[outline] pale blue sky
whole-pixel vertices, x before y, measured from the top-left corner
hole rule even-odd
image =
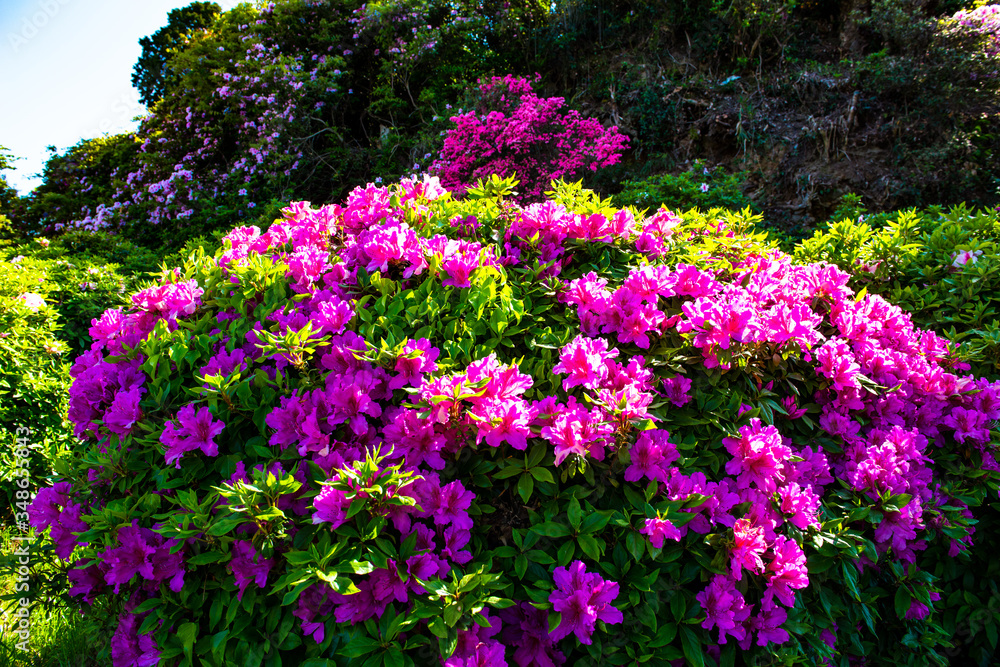
[[[24,194],[40,182],[32,176],[40,172],[48,155],[45,146],[54,145],[61,151],[84,139],[136,128],[133,118],[146,112],[131,84],[131,71],[140,54],[139,39],[166,25],[169,10],[188,5],[192,0],[0,0],[0,146],[5,146],[18,158],[15,171],[4,172],[9,183]],[[237,0],[213,0],[226,11],[241,3]]]

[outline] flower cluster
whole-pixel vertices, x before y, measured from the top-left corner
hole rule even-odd
[[[524,201],[538,201],[552,180],[572,178],[617,163],[628,140],[613,127],[606,130],[596,119],[586,119],[574,110],[564,110],[565,100],[559,97],[539,98],[525,78],[508,75],[480,83],[481,104],[475,109],[452,117],[455,127],[447,131],[442,152],[431,168],[448,188],[461,192],[491,174],[515,175],[520,182]]]
[[[610,603],[618,596],[619,588],[617,583],[603,580],[599,575],[586,572],[584,562],[576,561],[568,568],[556,567],[553,576],[557,587],[549,597],[555,611],[561,614],[560,624],[551,632],[553,640],[558,640],[572,633],[584,644],[590,644],[597,620],[609,624],[617,624],[623,621],[623,614]]]

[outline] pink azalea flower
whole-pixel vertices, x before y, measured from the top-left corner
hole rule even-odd
[[[646,519],[644,527],[639,532],[648,536],[652,545],[661,550],[665,539],[672,539],[678,541],[682,538],[682,534],[670,520],[658,518]]]
[[[734,526],[734,544],[730,552],[730,570],[732,578],[738,581],[742,579],[742,572],[744,568],[754,574],[760,574],[764,568],[762,557],[767,548],[763,528],[754,526],[748,519],[738,519]]]

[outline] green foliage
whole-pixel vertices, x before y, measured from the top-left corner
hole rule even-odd
[[[991,123],[982,123],[997,112],[996,101],[1000,83],[996,75],[1000,62],[1000,53],[991,52],[989,43],[994,37],[971,29],[952,17],[936,18],[928,14],[926,5],[910,0],[879,0],[872,4],[871,13],[862,23],[873,35],[873,44],[866,55],[853,64],[853,82],[864,92],[877,95],[881,102],[907,118],[912,128],[900,142],[905,151],[899,164],[905,169],[912,160],[927,175],[940,170],[940,164],[959,161],[966,167],[956,172],[973,172],[963,177],[976,176],[977,166],[991,163],[979,161],[976,151],[995,151],[997,145]],[[944,202],[947,197],[938,192],[933,202]],[[956,183],[958,190],[969,190],[969,183],[963,188]],[[964,174],[959,173],[950,177],[955,181]]]
[[[19,600],[30,590],[50,590],[52,594],[39,596],[36,603],[30,607],[30,636],[26,639],[13,631],[18,625],[8,621],[0,631],[0,667],[112,667],[109,646],[110,629],[107,622],[122,610],[104,600],[98,601],[84,614],[76,601],[63,590],[50,589],[50,582],[64,577],[65,564],[52,557],[50,545],[40,546],[32,540],[21,540],[27,535],[9,526],[0,531],[0,567],[9,574],[0,579],[0,600],[5,618],[12,619],[21,607]],[[23,552],[28,552],[27,574],[18,571]]]
[[[1000,224],[996,211],[978,211],[959,206],[946,211],[936,208],[898,212],[880,230],[858,220],[845,219],[817,232],[796,249],[796,258],[805,261],[828,261],[851,273],[855,287],[879,294],[910,312],[919,326],[940,332],[956,343],[962,342],[959,354],[973,364],[976,374],[1000,377],[1000,254],[997,245],[1000,240]]]
[[[29,243],[0,249],[0,257],[37,274],[46,295],[48,305],[57,313],[60,326],[59,338],[67,344],[73,357],[89,347],[91,340],[88,332],[94,318],[99,318],[107,309],[128,305],[128,295],[133,293],[158,270],[159,262],[155,254],[120,237],[106,234],[74,231],[49,242],[43,237]]]
[[[168,23],[150,36],[144,37],[139,40],[142,52],[133,69],[132,84],[139,91],[141,104],[151,107],[162,98],[172,84],[176,83],[176,75],[168,64],[173,53],[182,50],[189,41],[192,33],[210,28],[216,20],[221,12],[219,5],[213,2],[194,2],[185,7],[171,10],[168,14]]]
[[[677,0],[659,0],[652,2],[640,2],[633,0],[558,0],[552,4],[543,44],[546,48],[557,49],[558,56],[574,60],[586,58],[585,50],[596,45],[602,49],[643,44],[648,40],[654,43],[665,41],[664,37],[689,35],[688,44],[698,55],[715,64],[755,69],[761,61],[770,61],[780,56],[789,31],[791,12],[796,3],[785,0],[769,0],[754,2],[742,0],[690,3]]]
[[[709,169],[699,161],[695,161],[687,170],[677,175],[667,174],[652,176],[640,181],[626,181],[621,192],[612,197],[616,206],[627,206],[654,211],[662,206],[675,210],[697,207],[706,210],[714,208],[724,208],[732,210],[757,209],[756,205],[742,193],[744,174],[730,174],[720,167]]]
[[[44,267],[29,260],[17,263],[0,260],[0,504],[0,513],[6,522],[16,517],[17,523],[27,523],[25,509],[29,495],[16,483],[26,469],[30,489],[37,489],[51,472],[52,462],[69,451],[71,430],[65,420],[69,379],[66,357],[70,347],[60,340],[58,314],[52,305]],[[24,497],[16,498],[19,490]]]
[[[6,178],[2,172],[13,168],[13,163],[15,159],[5,147],[0,146],[0,223],[1,225],[4,218],[4,213],[9,213],[11,206],[18,197],[16,190],[8,184]],[[0,239],[3,239],[3,228],[0,226]]]

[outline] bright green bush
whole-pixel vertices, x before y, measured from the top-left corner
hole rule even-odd
[[[0,515],[8,524],[12,519],[26,526],[27,495],[43,485],[52,468],[51,462],[68,451],[71,431],[65,419],[68,402],[69,368],[67,361],[69,348],[60,338],[58,314],[51,304],[44,270],[31,262],[19,263],[0,261],[0,504]],[[27,487],[18,487],[17,482],[25,469],[29,472]],[[18,489],[22,491],[22,498],[16,498]]]
[[[71,358],[87,349],[92,341],[89,332],[93,320],[109,308],[126,304],[129,296],[148,280],[157,267],[156,255],[147,249],[136,246],[127,241],[100,233],[75,231],[51,241],[42,237],[29,242],[0,249],[0,257],[32,271],[44,284],[47,302],[58,315],[60,326],[59,338],[68,344]]]
[[[1000,375],[1000,224],[997,211],[979,211],[960,206],[946,211],[936,208],[898,212],[881,228],[873,228],[861,220],[843,220],[803,241],[795,251],[795,257],[803,261],[827,261],[852,274],[852,286],[879,294],[908,311],[917,325],[940,332],[956,343],[961,342],[960,356],[973,364],[976,374]]]

